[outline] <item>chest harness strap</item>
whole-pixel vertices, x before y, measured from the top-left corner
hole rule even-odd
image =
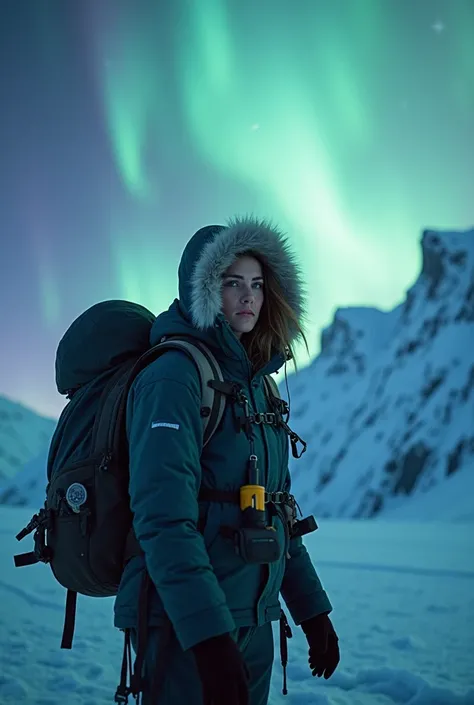
[[[271,513],[279,515],[285,530],[287,545],[293,539],[311,532],[318,528],[313,516],[297,520],[297,509],[302,517],[301,510],[293,495],[285,491],[268,492],[262,487],[258,487],[258,459],[255,453],[255,443],[254,426],[266,424],[282,427],[290,438],[293,458],[300,458],[306,450],[307,444],[288,426],[289,406],[284,400],[275,397],[267,385],[267,396],[274,411],[249,413],[249,402],[240,385],[233,383],[212,381],[208,384],[218,391],[231,397],[233,404],[232,408],[238,432],[244,431],[248,439],[250,448],[249,463],[250,472],[249,485],[238,490],[223,490],[201,487],[198,497],[199,501],[238,504],[243,510],[243,492],[247,487],[262,491],[259,498],[264,512],[267,506]],[[287,695],[287,682],[286,671],[288,660],[287,639],[293,637],[285,612],[281,610],[279,623],[280,627],[280,654],[283,673],[283,694]],[[235,405],[242,407],[244,416],[238,417],[235,412]],[[220,527],[224,534],[230,534],[234,531],[228,527]],[[303,447],[299,456],[297,445],[299,441]],[[255,493],[254,498],[256,508],[258,499]],[[287,559],[292,558],[287,552]],[[243,512],[250,511],[247,507]]]

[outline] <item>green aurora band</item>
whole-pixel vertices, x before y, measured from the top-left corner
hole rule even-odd
[[[443,169],[454,170],[456,156],[445,149],[437,160],[429,153],[443,131],[434,123],[426,125],[427,135],[415,133],[424,122],[418,117],[410,134],[410,109],[418,88],[410,84],[410,63],[416,62],[416,42],[411,38],[404,52],[404,22],[423,23],[415,9],[407,19],[390,4],[377,0],[341,1],[329,4],[300,2],[297,13],[290,13],[286,2],[228,4],[220,0],[180,3],[180,12],[169,23],[171,35],[164,51],[157,49],[156,29],[161,21],[157,3],[144,17],[129,8],[117,13],[113,30],[101,39],[102,61],[100,69],[106,115],[113,152],[124,184],[141,209],[161,197],[146,167],[150,150],[158,153],[174,114],[166,112],[170,103],[169,84],[171,74],[182,126],[204,166],[254,192],[259,214],[283,224],[300,256],[309,291],[309,339],[312,355],[317,351],[317,335],[337,306],[366,305],[391,308],[420,271],[418,236],[423,226],[468,225],[455,222],[459,209],[455,185],[439,187],[439,176],[430,166],[442,162]],[[449,42],[446,63],[450,91],[442,97],[466,117],[473,114],[474,58],[470,5],[461,2],[451,4],[446,32],[438,35],[428,24],[416,27],[427,34],[434,55],[440,42]],[[160,282],[159,298],[155,289],[156,267],[150,264],[150,249],[155,233],[141,236],[139,248],[115,229],[110,238],[122,294],[158,311],[174,297],[175,269]],[[435,69],[425,77],[424,90],[432,93],[437,79]],[[228,215],[248,210],[248,203],[230,201]],[[427,73],[421,60],[414,70],[419,79]],[[224,211],[220,203],[210,219],[213,223]],[[421,179],[426,185],[420,194],[416,188]],[[389,102],[389,107],[380,115],[380,104]],[[417,140],[419,152],[409,148]],[[444,199],[433,198],[444,190]],[[301,363],[307,361],[301,349]]]

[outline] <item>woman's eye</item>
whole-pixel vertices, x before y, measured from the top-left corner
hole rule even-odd
[[[232,280],[225,283],[224,286],[231,287],[235,284],[237,285],[241,283],[237,280]],[[254,287],[263,288],[263,283],[261,282],[255,282],[257,283],[253,284]]]

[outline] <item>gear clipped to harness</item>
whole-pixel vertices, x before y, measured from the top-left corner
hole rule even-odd
[[[233,538],[236,552],[246,563],[261,564],[273,563],[279,560],[282,554],[282,549],[279,543],[276,530],[271,526],[267,526],[265,500],[266,494],[264,486],[260,484],[260,474],[257,455],[255,453],[253,431],[249,422],[250,417],[247,397],[240,389],[237,393],[237,401],[244,409],[246,424],[245,430],[249,440],[250,448],[250,453],[248,461],[248,483],[240,488],[241,527],[237,529],[229,527],[222,527],[221,532]]]
[[[236,533],[234,537],[239,554],[245,562],[252,563],[266,564],[278,561],[281,555],[281,550],[274,527],[266,525],[265,491],[265,487],[260,484],[259,479],[258,457],[252,452],[248,462],[248,484],[240,487],[240,507],[242,514],[242,526]]]
[[[233,384],[230,391],[222,385],[212,384],[215,388],[232,396],[235,402],[244,409],[244,419],[239,419],[239,425],[244,431],[249,441],[250,451],[248,462],[248,483],[240,487],[235,500],[232,492],[217,491],[218,498],[210,501],[238,501],[241,512],[241,527],[237,529],[233,527],[222,526],[220,530],[222,535],[233,540],[236,552],[245,562],[263,564],[273,563],[280,559],[284,550],[279,541],[275,527],[267,525],[267,506],[273,506],[273,511],[281,516],[288,541],[315,531],[318,527],[313,516],[297,519],[297,508],[302,514],[293,496],[286,492],[267,493],[265,488],[260,482],[260,473],[257,456],[255,452],[254,433],[251,423],[255,423],[255,417],[249,413],[249,401],[241,386]],[[209,501],[210,490],[200,491],[200,497],[205,501]],[[292,433],[285,423],[282,423],[286,431]],[[232,496],[227,500],[226,494]]]

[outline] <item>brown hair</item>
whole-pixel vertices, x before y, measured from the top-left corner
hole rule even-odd
[[[254,370],[260,369],[270,361],[271,357],[277,353],[283,354],[287,360],[292,359],[296,371],[297,365],[293,347],[290,337],[290,322],[292,332],[296,329],[298,337],[302,338],[309,356],[308,344],[303,330],[296,314],[285,298],[281,286],[272,269],[265,264],[255,252],[246,252],[241,254],[251,256],[259,261],[262,267],[264,280],[264,299],[257,324],[251,332],[242,335],[241,341],[245,348]]]

